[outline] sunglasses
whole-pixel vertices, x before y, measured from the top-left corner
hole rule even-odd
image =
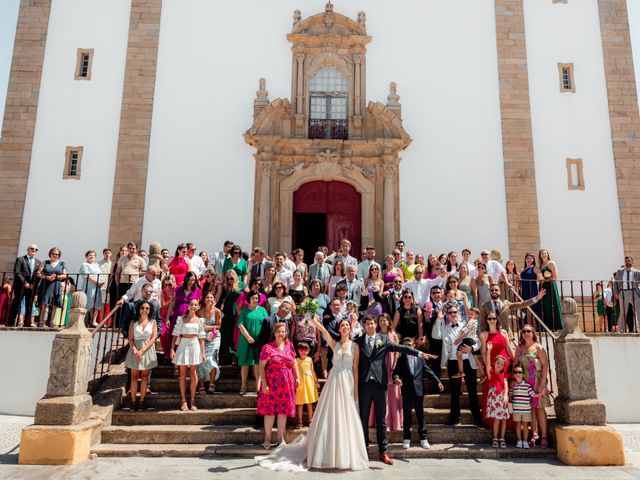
[[[445,313],[450,314],[455,314],[459,312],[456,310],[452,310],[454,311],[448,311]]]
[[[401,284],[404,282],[400,281],[394,281],[394,284]]]
[[[141,307],[140,310],[150,310],[150,307],[146,306],[145,307]]]
[[[495,321],[498,319],[495,317],[487,317],[487,321]]]
[[[529,329],[526,329],[522,330],[522,333],[532,333],[533,331]]]
[[[38,248],[36,248],[30,247],[29,250],[36,251],[38,251]]]
[[[403,295],[402,298],[405,299],[411,299],[414,298],[410,295]]]
[[[514,371],[512,372],[516,375],[523,375],[523,371]]]

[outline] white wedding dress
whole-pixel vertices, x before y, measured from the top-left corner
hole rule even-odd
[[[256,462],[262,467],[279,471],[304,471],[310,468],[323,469],[361,470],[368,468],[368,455],[364,440],[362,425],[354,398],[354,381],[353,372],[354,352],[357,347],[354,341],[345,346],[337,343],[333,358],[333,366],[319,399],[307,437],[300,435],[290,444],[282,444],[269,455],[256,457]]]

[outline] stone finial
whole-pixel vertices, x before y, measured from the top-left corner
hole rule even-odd
[[[400,97],[397,93],[397,83],[392,81],[389,86],[389,94],[387,98],[388,102],[387,101],[386,107],[391,110],[396,111],[400,116],[401,112],[401,106],[399,102]]]
[[[254,120],[261,113],[263,109],[269,105],[268,95],[268,91],[266,89],[266,78],[259,78],[259,88],[256,92],[256,97],[254,100]]]
[[[325,7],[325,12],[330,13],[332,13],[334,11],[332,2],[330,1],[328,1]]]
[[[366,31],[366,13],[363,11],[359,11],[357,15],[357,21],[360,26]]]
[[[86,309],[87,297],[85,293],[81,291],[77,291],[72,294],[71,303],[71,309]]]
[[[584,334],[581,330],[579,325],[581,318],[581,314],[577,312],[577,302],[572,297],[567,297],[562,300],[562,312],[563,330],[560,337],[571,338],[585,338]]]
[[[152,242],[149,247],[149,266],[155,266],[159,271],[163,271],[161,266],[164,260],[162,257],[161,252],[162,248],[160,242]]]
[[[293,13],[293,30],[297,29],[296,28],[299,24],[301,20],[301,11],[298,9],[296,9]]]
[[[334,25],[335,19],[335,15],[333,9],[333,5],[330,0],[325,6],[324,21],[326,27],[330,28]]]

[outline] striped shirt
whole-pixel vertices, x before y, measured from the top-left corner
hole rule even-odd
[[[521,383],[514,385],[511,391],[511,397],[514,413],[531,413],[531,401],[536,394],[530,384],[523,380]]]

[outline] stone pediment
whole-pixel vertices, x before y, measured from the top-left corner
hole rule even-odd
[[[333,11],[333,6],[330,1],[325,7],[325,11],[302,20],[298,9],[294,14],[294,22],[292,32],[286,37],[294,43],[305,43],[317,41],[319,37],[325,37],[330,36],[340,43],[340,37],[349,37],[349,43],[368,43],[371,39],[366,32],[366,17],[364,12],[359,12],[357,22]]]
[[[367,109],[367,120],[368,130],[366,138],[371,139],[398,139],[403,141],[403,150],[410,144],[412,140],[408,133],[404,129],[399,112],[392,109],[379,102],[369,102]]]
[[[253,136],[262,136],[266,135],[287,138],[291,136],[291,124],[292,120],[291,105],[289,100],[279,98],[269,103],[255,118],[252,127],[243,135],[246,141],[253,146],[257,146],[253,141]]]

